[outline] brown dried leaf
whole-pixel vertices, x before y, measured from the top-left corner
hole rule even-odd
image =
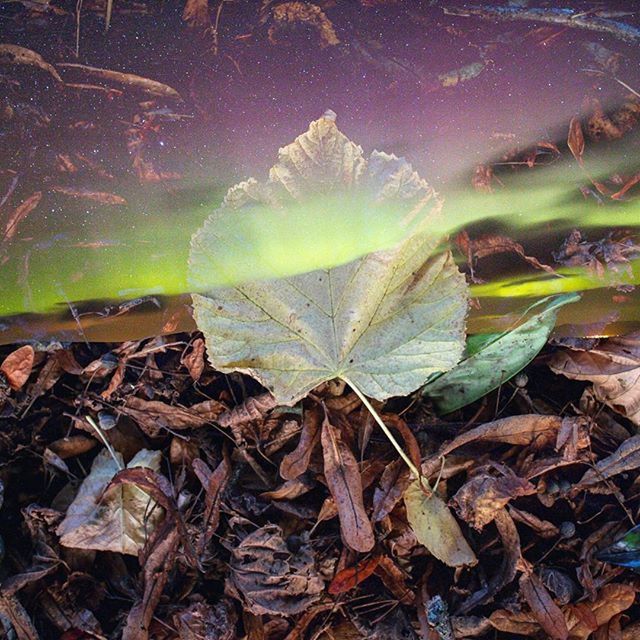
[[[274,408],[277,404],[276,400],[272,394],[268,393],[264,393],[257,396],[248,398],[243,402],[230,410],[225,412],[218,416],[217,423],[224,427],[237,427],[255,421],[262,420],[269,411]]]
[[[521,548],[519,535],[512,518],[506,510],[500,510],[495,517],[495,524],[502,541],[504,552],[500,567],[479,590],[471,594],[462,604],[459,608],[460,613],[465,614],[481,604],[489,603],[497,593],[505,586],[511,583],[516,574],[518,564],[521,558]]]
[[[205,344],[203,338],[198,338],[191,344],[191,349],[188,353],[183,355],[181,359],[181,364],[186,367],[192,379],[196,382],[199,380],[204,370],[205,364]]]
[[[51,75],[58,83],[63,83],[62,79],[53,65],[49,63],[39,54],[29,49],[19,46],[11,44],[0,44],[0,65],[6,64],[31,66],[42,70]]]
[[[5,595],[0,592],[0,612],[11,624],[16,636],[17,640],[40,640],[40,637],[29,616],[17,597],[9,595]]]
[[[201,482],[205,491],[204,532],[200,539],[198,551],[201,556],[214,534],[219,524],[220,514],[221,499],[230,477],[231,473],[231,467],[229,459],[225,451],[222,460],[213,472],[210,471],[205,462],[198,458],[193,461],[193,468]]]
[[[640,466],[640,435],[636,435],[626,440],[615,452],[596,463],[595,468],[587,470],[578,483],[573,488],[574,492],[582,490],[624,472],[636,469]]]
[[[182,18],[190,27],[196,27],[207,28],[211,26],[211,23],[209,11],[208,0],[187,0],[183,9]]]
[[[0,370],[5,376],[10,386],[13,390],[18,390],[26,383],[31,373],[34,362],[35,353],[32,346],[28,345],[24,345],[11,353],[6,357],[0,366]]]
[[[544,630],[552,640],[567,640],[569,637],[569,633],[563,613],[551,596],[546,588],[535,573],[526,572],[521,577],[519,583],[520,589],[534,616]]]
[[[442,447],[437,456],[432,457],[424,463],[422,469],[424,474],[428,476],[440,469],[441,463],[441,457],[447,455],[459,447],[476,442],[491,442],[524,446],[539,450],[552,446],[555,442],[562,423],[562,417],[536,414],[525,414],[505,418],[483,424],[460,435],[448,444]]]
[[[640,331],[624,336],[615,337],[605,340],[589,351],[558,351],[548,364],[554,372],[576,380],[587,380],[593,382],[593,390],[597,399],[606,404],[615,411],[625,416],[635,424],[640,425],[640,351]]]
[[[314,447],[319,442],[321,432],[323,417],[323,412],[321,407],[314,403],[310,408],[305,410],[300,438],[296,447],[293,451],[284,456],[280,465],[280,476],[286,480],[293,480],[299,476],[307,470]]]
[[[375,543],[374,533],[364,507],[362,483],[357,461],[349,448],[343,441],[340,431],[330,423],[328,414],[326,412],[323,420],[321,438],[324,461],[324,473],[328,487],[335,501],[338,512],[342,537],[346,545],[355,551],[364,552],[370,551]]]
[[[332,23],[318,6],[309,2],[294,1],[290,2],[282,2],[274,7],[272,11],[272,18],[273,22],[268,31],[269,39],[272,44],[279,44],[279,38],[297,24],[311,27],[317,32],[320,42],[320,47],[324,48],[328,46],[336,45],[340,43]]]
[[[482,530],[484,526],[494,520],[498,511],[502,510],[511,500],[521,496],[530,495],[536,493],[536,488],[526,480],[518,477],[509,470],[504,468],[505,475],[498,477],[492,476],[486,471],[481,471],[462,486],[452,499],[453,505],[460,517],[478,530]]]
[[[407,575],[398,566],[391,557],[385,555],[380,557],[379,562],[375,570],[375,574],[380,578],[385,586],[400,603],[411,606],[415,600],[414,590],[407,585]]]
[[[237,590],[242,596],[249,611],[256,615],[268,614],[273,615],[295,615],[303,612],[317,600],[324,590],[324,582],[316,571],[314,563],[314,553],[305,536],[296,554],[290,551],[284,539],[282,530],[277,525],[269,524],[256,530],[243,539],[232,551],[230,563],[231,571],[227,585],[232,591]]]
[[[72,197],[96,202],[107,205],[126,205],[127,203],[126,199],[116,194],[105,192],[98,192],[85,189],[54,185],[51,187],[51,191]]]
[[[176,551],[181,538],[178,529],[171,520],[167,520],[157,529],[149,546],[150,548],[142,564],[143,568],[144,593],[142,599],[131,608],[122,635],[122,640],[148,640],[150,624],[154,616],[155,610],[167,581],[169,572],[174,565]]]
[[[489,616],[489,623],[496,629],[502,632],[531,637],[538,635],[541,627],[530,612],[514,612],[502,609],[498,609]]]
[[[411,480],[408,468],[403,460],[399,458],[386,466],[379,483],[379,487],[375,489],[373,501],[374,508],[372,516],[373,522],[378,522],[385,518],[394,508],[396,504],[400,501]]]
[[[8,216],[3,235],[3,242],[8,242],[14,237],[17,232],[19,223],[26,218],[38,205],[42,197],[42,192],[36,192],[14,209],[14,211]]]
[[[237,615],[231,601],[223,600],[212,605],[201,602],[197,602],[173,615],[174,623],[179,633],[179,640],[233,640],[238,637],[236,630]]]
[[[498,235],[486,235],[473,239],[460,234],[458,242],[465,252],[472,260],[503,253],[514,253],[518,255],[525,261],[536,269],[540,269],[555,275],[555,270],[551,267],[540,262],[534,257],[526,255],[523,246],[509,237]]]
[[[569,131],[567,141],[568,146],[571,152],[580,165],[583,166],[584,164],[583,156],[585,147],[585,142],[580,119],[577,117],[573,117],[569,125]]]
[[[595,627],[588,624],[579,613],[578,605],[569,605],[564,609],[569,629],[571,640],[586,640],[595,629],[607,623],[615,616],[631,607],[635,600],[636,590],[632,585],[615,583],[606,585],[599,591],[596,601],[591,603],[581,603],[582,606],[587,605],[590,609],[595,619]]]
[[[134,419],[143,431],[152,437],[159,435],[165,427],[174,430],[201,427],[212,422],[225,410],[224,405],[214,400],[205,401],[187,408],[169,405],[159,401],[148,401],[134,396],[130,396],[120,411]]]

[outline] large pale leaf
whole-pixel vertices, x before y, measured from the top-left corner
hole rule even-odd
[[[324,118],[311,124],[309,131],[280,152],[280,161],[272,170],[268,184],[244,183],[231,190],[226,200],[227,215],[241,215],[256,202],[271,199],[281,216],[292,214],[282,202],[292,205],[294,214],[310,198],[319,198],[330,205],[326,215],[349,217],[354,196],[359,206],[367,197],[372,204],[371,215],[375,218],[377,203],[388,205],[411,233],[392,248],[374,252],[342,265],[280,279],[239,283],[233,288],[215,289],[193,296],[195,322],[204,333],[212,366],[223,372],[240,371],[258,379],[284,404],[292,404],[322,382],[339,376],[350,381],[366,395],[379,399],[411,393],[433,373],[450,369],[460,358],[464,342],[464,323],[467,307],[467,288],[449,253],[435,253],[439,238],[430,233],[441,208],[432,191],[403,160],[377,152],[366,162],[359,149],[338,131],[332,119]],[[221,211],[216,212],[193,238],[190,265],[191,280],[195,290],[206,291],[211,273],[220,269],[216,253],[228,254],[228,246],[239,239],[227,236],[220,221]]]
[[[423,389],[423,393],[431,398],[440,413],[446,414],[475,401],[507,381],[529,363],[545,344],[550,333],[554,328],[558,311],[564,305],[578,300],[580,296],[576,294],[565,294],[544,299],[535,305],[541,309],[516,327],[503,333],[487,336],[472,336],[468,341],[465,356],[457,366],[428,382]]]
[[[477,558],[465,539],[459,526],[447,505],[435,494],[428,496],[423,492],[420,486],[420,482],[417,478],[409,486],[405,492],[404,497],[408,521],[418,541],[422,544],[438,559],[448,565],[456,567],[477,564]]]
[[[90,473],[84,480],[75,499],[69,507],[66,516],[57,529],[61,544],[68,547],[119,552],[136,556],[163,515],[163,510],[143,491],[132,485],[127,485],[113,488],[103,495],[103,491],[122,466],[122,458],[119,452],[115,454],[120,463],[120,467],[105,448],[95,459]],[[126,467],[147,467],[159,472],[161,457],[160,451],[139,450]]]

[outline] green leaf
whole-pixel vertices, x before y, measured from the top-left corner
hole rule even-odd
[[[477,564],[477,558],[465,539],[457,522],[448,507],[440,497],[435,494],[427,495],[421,489],[419,479],[415,479],[409,486],[405,492],[404,497],[408,521],[419,543],[423,545],[439,560],[450,566],[456,567]]]
[[[192,240],[190,278],[195,290],[207,293],[193,295],[195,320],[205,337],[211,364],[222,372],[240,371],[255,378],[272,391],[280,404],[293,404],[322,382],[336,377],[346,378],[367,395],[380,400],[413,392],[434,373],[450,369],[460,358],[464,345],[467,286],[448,252],[436,254],[438,239],[431,232],[440,212],[440,201],[404,160],[376,152],[366,161],[360,149],[339,132],[331,119],[323,118],[311,124],[309,131],[280,152],[279,163],[272,169],[269,183],[261,186],[255,181],[236,186],[226,198],[227,216],[242,215],[246,206],[250,211],[257,200],[272,199],[281,216],[288,216],[287,202],[296,213],[307,198],[325,198],[333,206],[341,202],[340,217],[348,216],[352,196],[394,208],[411,233],[392,248],[370,253],[346,264],[280,279],[237,283],[235,287],[207,290],[212,272],[220,271],[219,254],[228,255],[228,244],[237,245],[237,237],[227,236],[218,210]]]
[[[574,293],[545,298],[528,309],[544,305],[543,309],[512,330],[497,334],[470,337],[468,341],[465,356],[459,364],[450,370],[430,380],[422,389],[423,394],[429,397],[441,414],[449,413],[478,399],[507,381],[527,365],[537,354],[546,342],[550,333],[555,325],[558,311],[562,306],[578,300],[580,296]]]

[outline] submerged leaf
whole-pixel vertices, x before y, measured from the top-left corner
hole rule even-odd
[[[240,371],[255,378],[272,391],[280,404],[293,404],[322,382],[337,377],[351,381],[366,395],[381,400],[415,391],[432,373],[449,370],[458,360],[462,352],[467,301],[467,287],[449,252],[435,255],[438,240],[432,228],[440,208],[433,192],[402,159],[375,152],[366,163],[359,149],[337,130],[334,121],[327,117],[312,123],[308,132],[280,152],[280,162],[271,171],[270,182],[263,186],[254,181],[238,185],[228,193],[224,206],[238,211],[218,210],[193,238],[190,260],[191,281],[196,290],[207,291],[206,295],[194,294],[194,318],[205,336],[211,363],[222,372]],[[308,198],[325,206],[318,214],[332,221],[351,216],[351,205],[359,206],[368,197],[373,227],[378,226],[376,207],[383,204],[395,212],[397,242],[398,220],[405,216],[404,235],[412,224],[411,234],[391,249],[376,251],[346,264],[277,280],[238,284],[238,273],[228,279],[236,287],[211,290],[210,280],[220,282],[220,257],[249,237],[225,234],[221,218],[241,218],[241,208],[267,202],[295,228],[295,212],[282,207],[288,203],[300,207]],[[334,255],[329,264],[338,264],[340,256],[353,255],[353,247],[347,247],[346,253]],[[296,273],[296,264],[288,265],[289,273]],[[287,242],[296,242],[295,234]]]
[[[147,493],[132,485],[115,487],[101,495],[119,469],[118,465],[107,450],[103,450],[94,460],[90,474],[85,478],[75,499],[69,507],[65,518],[57,529],[61,545],[74,548],[112,551],[132,555],[137,555],[157,523],[163,516],[163,510],[157,506]],[[141,449],[128,464],[126,468],[143,467],[160,470],[161,452]],[[122,455],[116,454],[122,467]]]
[[[423,389],[423,393],[431,398],[441,414],[449,413],[478,399],[505,382],[515,375],[533,359],[544,345],[555,324],[559,308],[580,298],[577,294],[565,294],[545,299],[536,304],[545,304],[544,308],[517,327],[497,335],[473,337],[469,339],[465,356],[457,366],[427,383]]]
[[[477,564],[477,558],[465,539],[459,526],[447,505],[435,494],[428,496],[422,491],[419,480],[414,480],[405,493],[404,497],[408,521],[418,541],[422,544],[438,559],[448,565],[456,567]]]

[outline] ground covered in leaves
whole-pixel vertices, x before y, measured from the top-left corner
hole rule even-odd
[[[456,515],[463,539],[451,543],[470,549],[471,564],[451,569],[418,543],[402,496],[410,481],[408,470],[350,388],[328,382],[295,407],[278,407],[256,382],[237,374],[221,375],[206,364],[203,340],[197,335],[180,334],[124,344],[53,344],[44,349],[3,347],[0,455],[4,501],[0,526],[5,546],[0,593],[0,617],[6,636],[15,638],[302,639],[515,637],[550,638],[636,638],[640,632],[636,594],[640,585],[633,572],[598,561],[596,554],[633,526],[639,505],[637,474],[640,445],[632,421],[603,404],[602,379],[592,385],[553,373],[598,362],[601,375],[624,353],[638,368],[639,336],[570,345],[551,345],[513,382],[460,411],[439,419],[420,395],[377,405],[384,419]]]

